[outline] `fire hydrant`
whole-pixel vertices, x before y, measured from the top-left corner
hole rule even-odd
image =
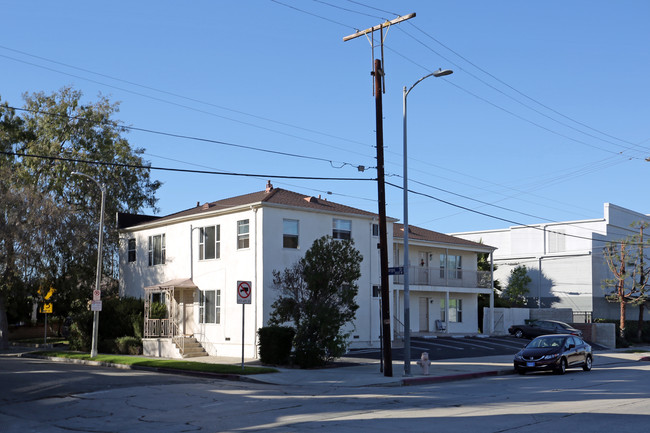
[[[417,363],[419,364],[422,369],[423,376],[424,375],[428,375],[429,373],[429,367],[431,363],[429,359],[428,352],[423,352],[420,359]]]

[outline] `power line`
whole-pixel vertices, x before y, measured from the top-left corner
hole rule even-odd
[[[149,99],[204,114],[266,131],[332,148],[337,150],[351,153],[366,157],[367,155],[355,151],[348,148],[343,148],[311,139],[307,138],[248,122],[221,115],[194,107],[187,105],[174,102],[161,98],[149,95],[99,81],[62,71],[42,65],[0,54],[1,57],[32,66],[75,78]],[[331,135],[306,128],[299,127],[234,110],[232,110],[212,104],[173,94],[173,93],[158,90],[145,86],[140,86],[145,88],[187,99],[205,104],[258,118],[258,119],[281,124],[282,125],[300,129],[305,131],[323,135],[361,145],[371,147],[372,146],[357,141]],[[112,79],[136,85],[130,82],[98,74]]]
[[[474,63],[456,51],[447,46],[429,34],[412,23],[409,23],[416,29],[440,45],[488,76],[522,96],[529,100],[554,113],[572,122],[605,136],[636,147],[641,147],[640,144],[636,144],[627,140],[622,139],[599,130],[566,115],[550,107],[520,91]],[[578,131],[598,139],[611,143],[608,141],[583,132],[576,129]],[[402,28],[401,30],[408,35]],[[507,96],[507,94],[500,92]],[[474,75],[470,74],[471,75],[476,78]],[[566,126],[568,125],[561,123]]]
[[[361,142],[342,137],[316,130],[299,126],[234,109],[206,101],[194,98],[134,82],[65,63],[1,45],[0,48],[34,58],[84,72],[145,89],[208,106],[272,123],[335,139],[365,146],[371,146]],[[0,55],[2,57],[12,60],[29,64],[30,65],[45,68],[40,65],[27,62],[7,56]],[[57,73],[66,74],[65,72],[49,69]],[[84,79],[74,75],[73,77]],[[95,81],[96,84],[104,84]]]
[[[245,173],[218,171],[200,170],[185,169],[137,164],[132,164],[98,161],[56,156],[31,154],[16,152],[0,151],[0,154],[25,158],[33,158],[67,162],[83,163],[93,165],[128,168],[166,171],[199,174],[220,175],[246,177],[261,177],[266,178],[289,179],[312,180],[347,181],[376,181],[376,178],[353,178],[331,177],[298,176],[280,175],[257,173]]]
[[[349,29],[358,30],[353,26],[348,25],[331,19],[314,13],[310,12],[304,10],[288,4],[281,2],[277,0],[269,0],[273,2],[280,5],[297,11],[332,23],[345,27]]]
[[[422,196],[442,203],[454,207],[473,213],[512,224],[540,231],[542,231],[568,237],[592,241],[593,242],[600,242],[614,244],[619,244],[623,242],[602,240],[589,237],[570,234],[538,227],[526,224],[505,218],[483,212],[450,202],[425,193],[408,189],[408,192],[414,194]],[[397,185],[387,181],[386,184],[398,189],[403,190],[403,186]]]
[[[137,127],[123,125],[119,125],[119,127],[127,130],[136,131],[165,136],[222,145],[227,146],[268,153],[310,160],[329,162],[332,167],[339,169],[347,165],[354,167],[361,171],[365,170],[367,167],[340,161],[335,161],[329,159],[309,156],[298,154],[271,150],[245,145],[238,144],[217,140],[172,133]],[[107,122],[101,122],[81,117],[30,109],[8,106],[6,107],[14,110],[52,116],[98,124],[113,126],[117,126]],[[341,164],[341,167],[335,167],[334,162]]]

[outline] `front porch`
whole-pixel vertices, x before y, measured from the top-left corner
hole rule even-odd
[[[199,341],[194,336],[194,301],[198,295],[198,288],[191,279],[176,279],[157,285],[145,287],[144,327],[143,352],[145,356],[180,358],[207,356],[206,352]]]

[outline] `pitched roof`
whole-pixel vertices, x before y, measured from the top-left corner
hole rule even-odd
[[[280,188],[274,188],[269,183],[266,190],[224,199],[204,204],[182,211],[161,217],[152,217],[148,219],[144,218],[140,221],[132,220],[134,222],[130,227],[145,224],[154,220],[158,222],[207,213],[260,203],[265,203],[283,206],[302,208],[323,212],[334,213],[352,214],[369,217],[376,217],[377,214],[326,200],[319,197],[308,196]],[[125,228],[130,226],[120,224],[120,228]]]
[[[417,241],[426,241],[452,245],[456,245],[460,246],[478,248],[482,250],[493,250],[497,248],[483,244],[445,234],[421,228],[413,225],[409,225],[409,239]],[[404,224],[393,223],[393,240],[404,238]]]

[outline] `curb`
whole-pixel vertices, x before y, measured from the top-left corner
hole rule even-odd
[[[112,363],[100,361],[94,361],[66,358],[35,355],[24,353],[17,356],[23,358],[42,359],[62,363],[104,367],[128,370],[137,370],[154,372],[166,374],[173,374],[196,377],[206,377],[214,379],[218,379],[263,384],[269,384],[267,382],[252,378],[248,375],[242,375],[230,373],[216,373],[174,369],[172,368],[153,367]]]
[[[513,374],[514,370],[491,370],[493,371],[488,371],[472,373],[465,373],[453,375],[439,376],[427,376],[411,378],[403,378],[400,383],[404,386],[407,386],[429,384],[464,380],[492,376],[497,376]]]

